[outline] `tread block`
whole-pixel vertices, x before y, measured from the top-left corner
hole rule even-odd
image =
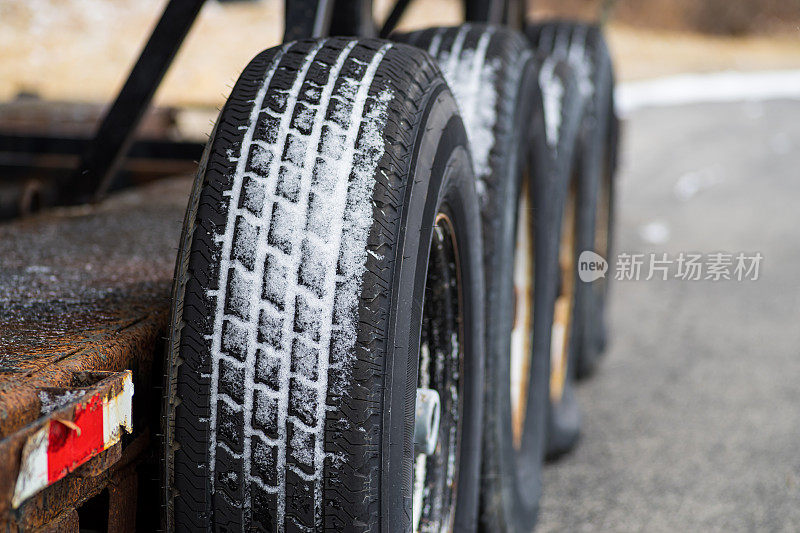
[[[280,129],[280,117],[273,114],[268,111],[263,111],[259,113],[253,135],[253,139],[262,141],[268,144],[276,144],[278,133]],[[254,146],[249,155],[247,170],[254,168],[264,171],[268,170],[268,165],[273,156],[272,152],[262,148],[259,146],[257,151]],[[269,159],[259,159],[258,154],[261,152],[268,152],[262,156]],[[266,161],[266,165],[262,164]]]
[[[279,258],[277,254],[269,252],[265,259],[264,272],[261,297],[274,305],[281,311],[285,309],[285,301],[287,290],[287,284],[288,268]]]
[[[333,214],[332,210],[328,208],[328,195],[312,192],[309,197],[309,213],[307,218],[305,227],[306,231],[315,235],[326,242],[330,237],[331,227],[333,220]]]
[[[284,317],[280,315],[274,314],[262,309],[259,316],[259,321],[257,335],[258,342],[267,344],[276,349],[281,349],[283,338],[283,327]]]
[[[230,320],[226,320],[223,324],[222,337],[222,353],[233,357],[243,362],[245,361],[248,349],[249,342],[246,330],[244,328]]]
[[[313,381],[317,381],[319,376],[318,371],[318,363],[320,356],[320,349],[307,345],[299,339],[294,339],[292,349],[291,372],[301,375]]]
[[[246,268],[251,271],[255,268],[255,252],[257,245],[259,232],[259,228],[251,224],[241,215],[236,218],[231,254],[232,258],[238,261]]]
[[[290,133],[287,135],[284,149],[281,160],[285,162],[290,162],[299,168],[303,168],[308,146],[308,141],[307,137]]]
[[[273,246],[279,249],[286,254],[291,254],[292,250],[292,243],[297,227],[297,216],[291,212],[279,202],[275,202],[273,206],[270,228],[268,235],[268,243]]]
[[[281,389],[280,373],[281,367],[281,357],[272,354],[270,350],[258,349],[256,353],[256,364],[254,377],[255,381],[266,385],[276,392]]]
[[[278,482],[277,476],[278,458],[279,450],[277,446],[269,445],[257,436],[251,437],[251,462],[252,464],[251,473],[256,476],[265,484],[269,486],[276,486]]]
[[[275,439],[279,438],[278,415],[278,397],[272,397],[261,390],[255,388],[254,393],[252,412],[252,427],[261,430],[270,438]]]
[[[294,332],[300,336],[315,342],[319,342],[323,316],[323,311],[318,304],[312,303],[309,298],[303,295],[298,295],[296,298],[294,322]]]
[[[277,529],[275,519],[275,510],[277,507],[277,494],[268,492],[263,489],[256,483],[252,483],[250,489],[253,509],[252,516],[254,529],[258,531],[274,531]]]
[[[243,492],[242,459],[234,457],[225,448],[218,448],[216,454],[216,465],[215,469],[216,487],[221,488],[226,494],[232,502],[242,502],[244,497]]]
[[[298,282],[310,290],[317,295],[317,297],[322,298],[325,292],[324,287],[326,275],[328,267],[325,256],[318,251],[306,238],[302,245],[301,258],[298,278]]]
[[[345,150],[346,135],[339,131],[329,125],[324,125],[321,131],[320,142],[318,147],[318,151],[325,156],[338,159]],[[329,181],[335,176],[328,174],[327,177]],[[327,191],[332,193],[332,187]]]
[[[291,122],[291,126],[304,135],[308,135],[311,133],[314,120],[317,110],[313,107],[302,103],[298,103],[293,114]],[[302,98],[303,94],[302,89],[299,98]]]
[[[230,268],[228,272],[227,288],[225,298],[224,312],[229,315],[233,315],[245,321],[249,320],[251,304],[251,296],[253,293],[253,284],[251,280],[243,274],[234,268]]]
[[[304,423],[311,427],[316,426],[317,407],[318,402],[317,397],[318,392],[317,389],[308,386],[296,378],[291,378],[290,382],[289,401],[289,414],[296,416]]]
[[[350,118],[352,113],[352,100],[339,97],[332,97],[326,115],[326,121],[334,123],[341,129],[347,129],[351,120]],[[355,92],[354,90],[350,89],[350,92]],[[352,85],[348,85],[348,87],[352,87]]]
[[[241,406],[237,409],[232,406],[224,400],[221,399],[217,401],[217,428],[218,442],[223,442],[237,454],[241,454],[243,450],[243,443],[244,439],[243,430],[244,421],[243,410]],[[218,445],[217,450],[221,449]]]
[[[266,97],[266,105],[273,113],[279,115],[285,112],[288,99],[288,92],[289,86],[286,90],[280,90],[274,89],[269,92]]]
[[[299,197],[301,182],[301,169],[293,165],[281,165],[278,173],[278,177],[276,187],[276,194],[281,196],[294,203],[299,202]]]
[[[326,144],[326,150],[325,155],[331,154],[328,158],[317,157],[314,168],[312,172],[312,189],[319,193],[323,193],[329,195],[333,193],[336,182],[336,169],[329,158],[331,157],[335,158],[341,155],[341,150],[338,151],[330,145]],[[340,136],[335,136],[336,138],[329,142],[333,143],[338,142],[339,137],[341,137],[343,142],[344,136]],[[311,208],[309,212],[314,213],[315,209]],[[331,146],[330,151],[327,150],[328,146]],[[323,131],[327,128],[326,126]]]
[[[239,209],[246,209],[256,216],[261,216],[264,206],[266,198],[266,184],[261,180],[255,179],[249,176],[245,176],[243,181],[242,190],[239,201]]]
[[[315,466],[314,462],[315,438],[314,434],[306,431],[296,423],[289,421],[287,425],[287,461],[297,466],[299,469],[307,474],[313,474]],[[287,479],[287,498],[289,498],[289,487],[294,484],[289,480],[291,469],[287,469],[286,475]],[[299,481],[306,482],[297,476]]]
[[[245,389],[245,373],[243,367],[238,367],[227,360],[221,359],[219,363],[219,375],[218,390],[227,395],[233,400],[241,405],[244,403]]]

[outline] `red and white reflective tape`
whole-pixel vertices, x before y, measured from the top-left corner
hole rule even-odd
[[[73,420],[65,424],[52,417],[38,430],[29,437],[23,449],[21,465],[12,502],[13,507],[17,508],[23,501],[49,485],[62,478],[82,464],[118,442],[121,438],[123,427],[128,433],[132,432],[132,402],[133,390],[132,375],[130,371],[126,371],[123,377],[123,390],[115,396],[109,398],[98,392],[87,401],[79,403],[75,408]]]

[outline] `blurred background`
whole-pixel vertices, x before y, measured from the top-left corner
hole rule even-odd
[[[623,122],[617,197],[616,252],[677,255],[682,252],[763,254],[758,281],[621,281],[612,283],[610,347],[599,373],[578,388],[583,418],[582,440],[574,452],[547,467],[539,531],[797,531],[800,526],[800,281],[794,273],[800,263],[798,211],[800,154],[800,0],[534,0],[529,18],[572,17],[604,23],[617,74]],[[166,1],[157,0],[0,0],[0,122],[24,130],[46,122],[62,131],[90,134],[106,103],[116,94]],[[281,42],[283,2],[275,0],[226,3],[208,1],[156,95],[156,107],[141,128],[154,134],[204,139],[239,72],[256,53]],[[401,23],[402,30],[460,23],[459,3],[446,0],[415,0]],[[41,100],[63,102],[61,106],[40,107]],[[379,0],[379,10],[388,11],[389,2]],[[679,103],[669,101],[678,91],[683,95]],[[625,94],[638,95],[634,106]],[[665,77],[674,84],[652,82]]]
[[[529,14],[530,18],[566,17],[605,21],[619,80],[626,81],[676,73],[787,68],[800,68],[800,0],[533,0]],[[0,102],[9,100],[20,94],[35,94],[43,98],[91,102],[106,101],[115,95],[166,2],[161,0],[0,0]],[[215,107],[222,104],[229,88],[245,65],[258,51],[278,44],[282,36],[282,0],[263,0],[246,2],[207,2],[156,96],[157,105]],[[435,25],[456,24],[461,20],[460,3],[447,0],[415,0],[401,22],[400,29],[414,29]],[[376,0],[377,13],[386,14],[392,5],[388,0]]]

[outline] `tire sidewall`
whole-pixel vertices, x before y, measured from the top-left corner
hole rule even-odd
[[[609,169],[606,160],[611,149],[608,140],[613,118],[613,79],[608,52],[598,42],[602,37],[597,29],[593,32],[592,61],[595,74],[593,81],[594,90],[587,104],[587,110],[581,128],[578,148],[581,168],[578,192],[578,228],[576,244],[578,253],[588,249],[608,256],[608,251],[595,250],[595,239],[597,228],[598,199]],[[595,370],[601,354],[606,294],[609,278],[607,272],[607,278],[585,283],[576,278],[576,328],[577,332],[576,343],[575,371],[578,378],[588,376]],[[609,262],[611,257],[603,257]]]
[[[509,531],[525,531],[536,519],[541,491],[541,474],[546,398],[541,393],[545,382],[539,379],[544,363],[541,352],[531,355],[531,382],[527,401],[523,446],[518,451],[509,436],[513,434],[510,389],[510,337],[513,324],[513,308],[509,304],[513,299],[513,274],[520,193],[527,165],[532,177],[546,172],[541,160],[532,157],[532,132],[544,129],[534,66],[532,58],[525,63],[514,102],[513,127],[505,139],[496,139],[496,144],[512,147],[504,158],[505,167],[500,173],[493,212],[498,216],[484,221],[485,259],[487,266],[487,318],[487,363],[485,463],[484,473],[485,483],[494,484],[503,495],[498,499],[484,501],[485,507],[503,506],[485,518],[484,527],[503,527]],[[501,520],[503,526],[490,522]]]
[[[418,127],[395,258],[396,266],[390,321],[383,402],[384,428],[381,445],[383,451],[381,493],[383,502],[382,529],[386,531],[410,530],[413,450],[413,414],[424,295],[429,253],[435,217],[445,206],[452,219],[461,267],[464,334],[461,440],[458,459],[459,471],[454,527],[456,531],[476,529],[482,423],[483,368],[483,278],[478,200],[475,191],[466,135],[453,98],[443,82],[431,90],[427,105]],[[399,472],[402,483],[396,483]]]
[[[551,344],[555,300],[557,296],[559,269],[559,254],[562,222],[569,189],[575,175],[580,154],[578,141],[585,111],[585,101],[580,95],[577,81],[571,68],[566,62],[560,61],[554,70],[564,85],[561,115],[561,126],[555,148],[548,145],[545,134],[534,136],[534,157],[538,158],[544,174],[533,180],[535,219],[535,249],[536,257],[535,270],[534,357],[545,358],[547,383],[543,388],[549,391]],[[573,392],[569,389],[573,387],[578,325],[573,321],[570,333],[566,377],[561,401],[551,402],[548,393],[547,406],[547,454],[552,455],[554,447],[564,451],[573,446],[578,437],[579,423]],[[576,294],[573,304],[578,303]]]

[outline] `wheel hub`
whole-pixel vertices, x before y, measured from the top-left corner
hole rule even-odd
[[[427,455],[434,455],[438,442],[440,411],[441,411],[439,394],[436,390],[427,388],[418,388],[416,391],[416,401],[415,424],[414,438],[415,452]]]

